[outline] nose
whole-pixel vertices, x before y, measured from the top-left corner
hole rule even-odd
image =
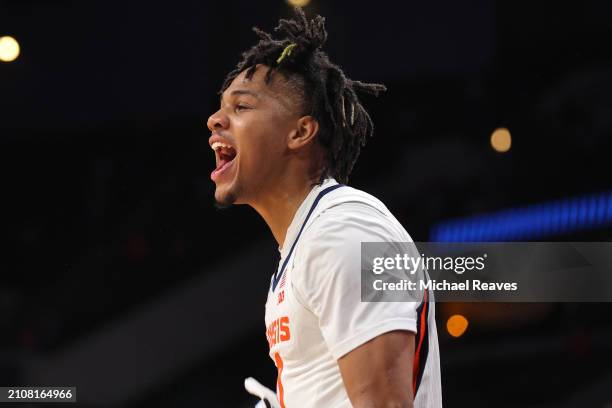
[[[227,129],[229,124],[228,120],[227,115],[225,115],[221,109],[214,113],[208,118],[207,125],[208,129],[212,132],[223,129]]]

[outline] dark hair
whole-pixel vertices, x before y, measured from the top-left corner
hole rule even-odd
[[[377,95],[386,89],[384,85],[364,83],[347,78],[339,66],[331,62],[325,52],[321,50],[327,38],[327,32],[324,26],[325,18],[320,16],[308,20],[301,8],[296,8],[294,19],[281,19],[275,31],[281,34],[282,38],[275,39],[269,34],[256,27],[252,28],[261,39],[258,43],[242,54],[242,59],[227,76],[220,92],[225,91],[231,83],[242,71],[247,70],[246,77],[251,79],[258,63],[269,67],[265,79],[268,84],[274,71],[281,72],[293,86],[303,102],[304,114],[312,115],[319,122],[319,132],[317,139],[327,152],[326,164],[321,177],[332,176],[342,183],[346,183],[360,152],[361,147],[373,133],[373,122],[357,96],[358,93]]]

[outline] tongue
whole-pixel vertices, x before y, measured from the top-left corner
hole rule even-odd
[[[217,170],[221,169],[225,164],[229,162],[230,161],[225,158],[220,158],[218,163],[216,169]]]

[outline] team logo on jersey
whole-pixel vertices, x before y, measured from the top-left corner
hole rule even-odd
[[[282,291],[279,292],[277,300],[277,305],[283,302],[285,297],[285,293],[283,289]]]
[[[289,320],[289,316],[284,316],[274,320],[267,328],[266,335],[270,348],[279,343],[289,341],[291,337],[290,331]]]

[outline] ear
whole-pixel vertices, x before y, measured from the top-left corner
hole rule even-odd
[[[289,149],[296,150],[303,148],[313,142],[319,130],[319,125],[317,120],[311,116],[304,116],[299,118],[297,122],[296,127],[289,135],[288,145]]]

